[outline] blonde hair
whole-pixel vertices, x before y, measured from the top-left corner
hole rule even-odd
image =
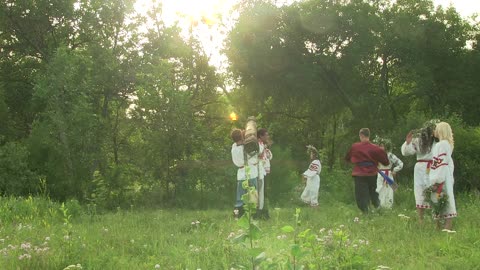
[[[435,132],[438,137],[439,140],[447,140],[451,146],[453,152],[454,144],[453,133],[451,127],[448,123],[444,122],[439,122],[441,123],[436,124]]]

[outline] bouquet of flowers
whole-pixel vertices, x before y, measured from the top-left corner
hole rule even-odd
[[[443,187],[444,183],[440,183],[440,184],[437,183],[425,189],[423,193],[424,193],[425,201],[429,203],[432,208],[433,213],[436,217],[437,216],[443,211],[446,206],[448,202],[448,195],[443,191]]]

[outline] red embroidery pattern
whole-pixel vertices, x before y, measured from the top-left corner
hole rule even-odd
[[[444,163],[444,159],[439,157],[444,156],[446,156],[446,153],[443,153],[437,156],[438,157],[433,157],[433,163],[431,167],[434,171],[435,170],[442,166],[448,165],[448,163]]]
[[[431,206],[429,205],[424,205],[418,204],[417,203],[416,208],[425,209],[431,209]]]

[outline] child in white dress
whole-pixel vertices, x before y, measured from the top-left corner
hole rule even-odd
[[[307,204],[313,207],[318,206],[318,196],[320,183],[320,179],[319,175],[321,171],[321,163],[320,163],[318,150],[310,144],[307,148],[307,153],[309,153],[311,162],[308,169],[303,173],[303,177],[306,181],[306,185],[304,190],[301,196],[301,200]]]
[[[390,163],[389,165],[384,165],[379,163],[378,169],[391,179],[394,180],[395,175],[403,168],[403,163],[396,155],[392,153],[392,143],[387,139],[383,139],[377,138],[374,142],[381,148],[385,150]],[[393,204],[394,195],[394,191],[381,174],[378,174],[377,179],[377,185],[376,192],[379,194],[380,206],[384,208],[392,208]]]

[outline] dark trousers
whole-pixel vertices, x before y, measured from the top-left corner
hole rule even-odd
[[[356,201],[357,205],[362,212],[367,213],[369,206],[371,200],[375,208],[379,207],[380,203],[379,199],[378,194],[376,190],[377,175],[373,176],[354,176],[355,186],[355,193]]]

